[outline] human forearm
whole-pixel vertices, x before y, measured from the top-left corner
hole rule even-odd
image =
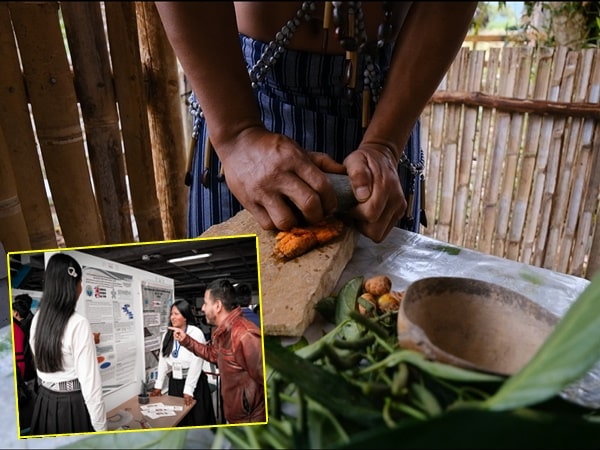
[[[453,61],[463,42],[478,2],[414,2],[409,11],[396,42],[391,65],[379,103],[362,141],[382,145],[390,150],[397,163],[414,125]]]
[[[245,129],[255,126],[262,126],[241,52],[233,2],[155,2],[168,38],[188,78],[204,112],[211,139],[217,151],[221,150],[221,143],[232,140]]]
[[[186,335],[179,343],[195,355],[201,358],[210,362],[216,362],[217,355],[212,345],[204,344],[199,342],[188,335]]]

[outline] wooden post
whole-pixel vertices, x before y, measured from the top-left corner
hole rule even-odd
[[[121,124],[123,143],[133,211],[140,241],[156,241],[164,238],[159,202],[157,194],[148,120],[146,95],[144,90],[137,28],[135,2],[104,2],[115,88]]]
[[[26,92],[7,2],[1,2],[0,7],[0,59],[2,66],[0,73],[0,127],[9,131],[4,134],[9,156],[13,169],[16,187],[22,208],[30,243],[33,249],[45,249],[58,247],[48,196],[46,191],[31,120]]]
[[[28,234],[25,220],[15,185],[15,180],[7,146],[2,128],[0,126],[0,241],[7,252],[14,251],[30,250],[31,246]]]
[[[27,2],[8,2],[23,66],[24,73],[48,180],[66,246],[92,245],[102,243],[104,239],[98,211],[90,180],[72,75],[69,66],[58,19],[58,2],[31,3]]]
[[[133,238],[129,203],[125,178],[125,170],[112,77],[103,21],[99,2],[62,2],[61,7],[73,66],[75,85],[85,125],[87,147],[96,196],[105,234],[105,239],[107,244],[131,242]]]
[[[160,18],[153,2],[136,2],[142,61],[148,92],[150,129],[157,183],[166,239],[185,238],[187,233],[187,188],[184,183],[186,170],[186,152],[181,113],[179,85],[176,57],[166,37]]]

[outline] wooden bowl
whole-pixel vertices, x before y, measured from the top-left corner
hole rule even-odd
[[[469,369],[508,376],[517,372],[529,361],[549,335],[558,321],[557,317],[523,295],[499,285],[474,279],[454,277],[430,277],[413,282],[407,289],[398,313],[398,339],[402,347],[420,351],[429,359]]]

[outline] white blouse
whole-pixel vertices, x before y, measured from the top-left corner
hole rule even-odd
[[[179,347],[177,357],[174,357],[172,351],[166,358],[162,352],[162,343],[167,333],[162,336],[157,377],[154,387],[162,390],[166,387],[165,382],[167,376],[173,369],[173,363],[180,362],[183,370],[187,370],[187,374],[184,387],[184,393],[193,396],[201,371],[209,369],[209,364],[203,359],[198,357],[174,340],[175,346]],[[202,343],[206,342],[203,332],[197,327],[193,325],[188,325],[186,332],[192,338]]]
[[[49,382],[58,382],[78,379],[81,385],[81,390],[91,418],[92,425],[96,431],[107,431],[107,422],[102,389],[102,381],[92,331],[88,320],[81,314],[74,312],[67,322],[62,341],[63,365],[63,370],[59,372],[48,373],[37,370],[37,375],[41,380]],[[35,348],[35,343],[38,314],[35,314],[32,322],[30,336],[30,344],[33,351]]]

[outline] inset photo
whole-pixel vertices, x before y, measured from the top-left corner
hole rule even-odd
[[[9,279],[13,336],[15,397],[19,438],[180,428],[267,424],[265,369],[257,235],[236,236],[8,253]]]

